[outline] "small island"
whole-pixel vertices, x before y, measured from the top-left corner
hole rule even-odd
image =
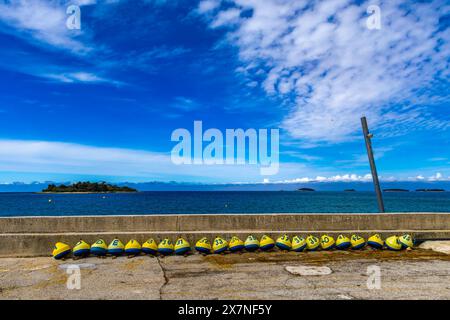
[[[443,189],[417,189],[416,192],[445,192],[445,190]]]
[[[356,192],[356,190],[354,189],[345,189],[344,192]]]
[[[306,192],[310,192],[315,191],[314,189],[310,188],[299,188],[298,191]]]
[[[409,190],[405,189],[394,188],[392,189],[384,189],[383,192],[409,192]]]
[[[85,182],[80,182],[65,186],[64,184],[57,185],[53,184],[48,185],[46,189],[42,190],[42,193],[108,193],[137,192],[137,190],[126,186],[120,187],[120,186],[108,184],[104,182],[97,183]]]

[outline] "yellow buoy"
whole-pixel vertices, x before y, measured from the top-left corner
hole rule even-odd
[[[90,250],[91,254],[98,256],[102,256],[106,255],[107,251],[107,247],[106,242],[102,239],[100,239],[95,242],[95,243],[91,245],[91,249]]]
[[[236,252],[241,250],[244,249],[244,243],[241,239],[236,236],[233,236],[230,240],[228,247],[231,252]]]
[[[350,240],[351,242],[352,251],[353,250],[357,250],[362,249],[365,245],[366,244],[364,238],[360,237],[362,236],[357,235],[353,234],[355,235],[352,235]]]
[[[71,250],[70,246],[66,244],[61,242],[57,242],[54,247],[52,254],[55,259],[60,259],[68,255],[71,251]]]
[[[335,241],[333,237],[326,235],[322,235],[321,238],[321,248],[324,250],[328,250],[332,249],[335,245]]]
[[[114,256],[118,256],[124,253],[124,246],[122,242],[118,239],[113,239],[115,240],[112,240],[108,247],[108,254],[110,254]]]
[[[259,240],[254,236],[253,235],[249,235],[246,239],[244,245],[246,251],[253,251],[257,250],[260,246]]]
[[[131,239],[125,246],[125,254],[130,255],[136,255],[140,254],[142,248],[139,242],[134,239]]]
[[[312,235],[309,235],[306,239],[307,250],[312,251],[316,251],[320,244],[319,238],[316,237]]]
[[[190,244],[188,241],[181,237],[179,237],[176,242],[174,248],[175,254],[179,255],[183,255],[187,253],[191,250]]]
[[[382,249],[383,247],[384,242],[380,235],[379,234],[375,234],[368,238],[367,244],[371,247],[375,249]]]
[[[174,246],[171,240],[167,238],[165,238],[159,243],[158,248],[158,252],[164,255],[168,255],[173,253],[174,251]]]
[[[77,257],[81,257],[89,255],[90,249],[90,245],[84,241],[80,239],[76,244],[73,249],[73,256]]]
[[[273,239],[266,235],[264,235],[261,237],[260,244],[260,249],[264,251],[270,250],[270,249],[274,248],[275,244],[275,242]]]
[[[292,239],[292,250],[298,252],[299,252],[303,251],[306,247],[306,241],[303,237],[295,236]]]
[[[149,254],[156,255],[158,250],[158,248],[157,244],[154,239],[151,238],[142,244],[142,248],[141,249],[145,254]]]
[[[224,239],[220,237],[216,237],[214,240],[213,245],[213,252],[217,254],[220,253],[221,253],[227,250],[228,242]]]
[[[194,249],[201,253],[206,254],[210,254],[212,249],[209,240],[205,237],[204,237],[197,241],[197,242]]]
[[[281,250],[291,250],[292,246],[291,240],[287,234],[285,234],[281,236],[276,240],[276,246]]]
[[[407,248],[412,248],[414,245],[412,237],[408,234],[405,234],[398,238],[399,243],[401,244],[402,248],[406,249]]]
[[[346,236],[341,234],[337,237],[336,242],[336,247],[341,250],[343,250],[348,249],[351,245],[350,239]]]
[[[385,240],[385,244],[386,246],[389,250],[398,251],[402,249],[402,245],[399,241],[398,237],[394,235],[394,236],[389,237]]]

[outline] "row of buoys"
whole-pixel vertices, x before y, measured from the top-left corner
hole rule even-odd
[[[232,237],[229,242],[219,236],[215,238],[212,245],[206,237],[202,238],[195,243],[195,250],[203,254],[207,254],[214,253],[218,254],[226,251],[235,252],[245,250],[250,252],[258,250],[267,251],[276,246],[279,250],[301,252],[306,250],[314,251],[320,248],[323,250],[329,250],[334,248],[342,250],[348,249],[357,250],[361,249],[367,245],[374,249],[381,249],[385,248],[396,251],[413,247],[413,238],[407,234],[400,236],[390,236],[384,242],[379,233],[369,237],[367,243],[363,237],[354,234],[350,238],[342,234],[338,236],[336,240],[332,237],[328,235],[322,235],[320,239],[316,236],[310,235],[305,238],[299,236],[295,236],[291,239],[288,235],[284,234],[275,241],[267,235],[263,235],[259,241],[253,234],[248,236],[245,242],[236,236]],[[178,255],[185,255],[191,251],[191,247],[188,241],[181,237],[176,240],[175,244],[168,238],[163,239],[158,245],[154,239],[149,239],[141,245],[138,241],[132,239],[125,245],[118,239],[114,239],[108,246],[103,239],[97,240],[94,244],[90,245],[81,239],[71,251],[70,245],[60,242],[55,244],[53,252],[54,259],[60,259],[72,253],[74,257],[84,257],[90,254],[97,256],[104,256],[108,255],[117,256],[124,254],[131,256],[139,255],[141,253],[154,255],[158,254],[167,255],[174,253]]]

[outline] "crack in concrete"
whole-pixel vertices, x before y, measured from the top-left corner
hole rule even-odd
[[[161,262],[160,257],[157,256],[156,258],[158,262],[158,264],[163,274],[164,280],[164,282],[159,289],[159,297],[161,301],[162,299],[162,292],[164,287],[168,284],[169,280],[166,274],[165,270],[162,265]]]

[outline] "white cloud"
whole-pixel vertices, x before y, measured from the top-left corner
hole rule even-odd
[[[118,85],[123,85],[123,83],[118,81],[113,80],[104,78],[96,75],[92,73],[84,72],[69,72],[67,73],[48,73],[36,74],[38,76],[65,83],[108,83]]]
[[[439,25],[439,20],[449,11],[450,7],[438,0],[430,2],[409,4],[405,1],[380,1],[382,25],[382,30],[370,30],[366,28],[367,8],[371,2],[364,2],[357,6],[348,0],[320,1],[312,3],[306,1],[252,0],[234,0],[226,3],[234,3],[210,17],[212,27],[229,26],[228,40],[239,48],[239,56],[247,77],[257,76],[263,70],[265,79],[262,85],[267,93],[293,103],[291,111],[282,124],[294,138],[299,138],[307,142],[339,142],[353,139],[356,134],[360,134],[360,116],[368,115],[370,125],[384,132],[383,136],[388,136],[404,134],[413,128],[438,129],[450,129],[450,121],[433,118],[425,108],[405,107],[412,100],[432,101],[437,93],[424,90],[420,94],[416,89],[433,88],[438,81],[447,81],[449,73],[450,33]],[[252,13],[241,19],[243,12]],[[448,97],[444,90],[440,93]]]
[[[16,1],[4,2],[0,4],[0,20],[4,22],[11,27],[13,27],[12,32],[18,32],[25,36],[31,35],[37,43],[45,44],[57,48],[68,50],[75,53],[84,53],[88,52],[92,49],[76,39],[76,36],[80,35],[81,31],[69,30],[66,26],[67,19],[66,10],[69,4],[75,4],[82,5],[91,4],[95,1],[54,1],[36,0],[32,1],[18,0]]]

